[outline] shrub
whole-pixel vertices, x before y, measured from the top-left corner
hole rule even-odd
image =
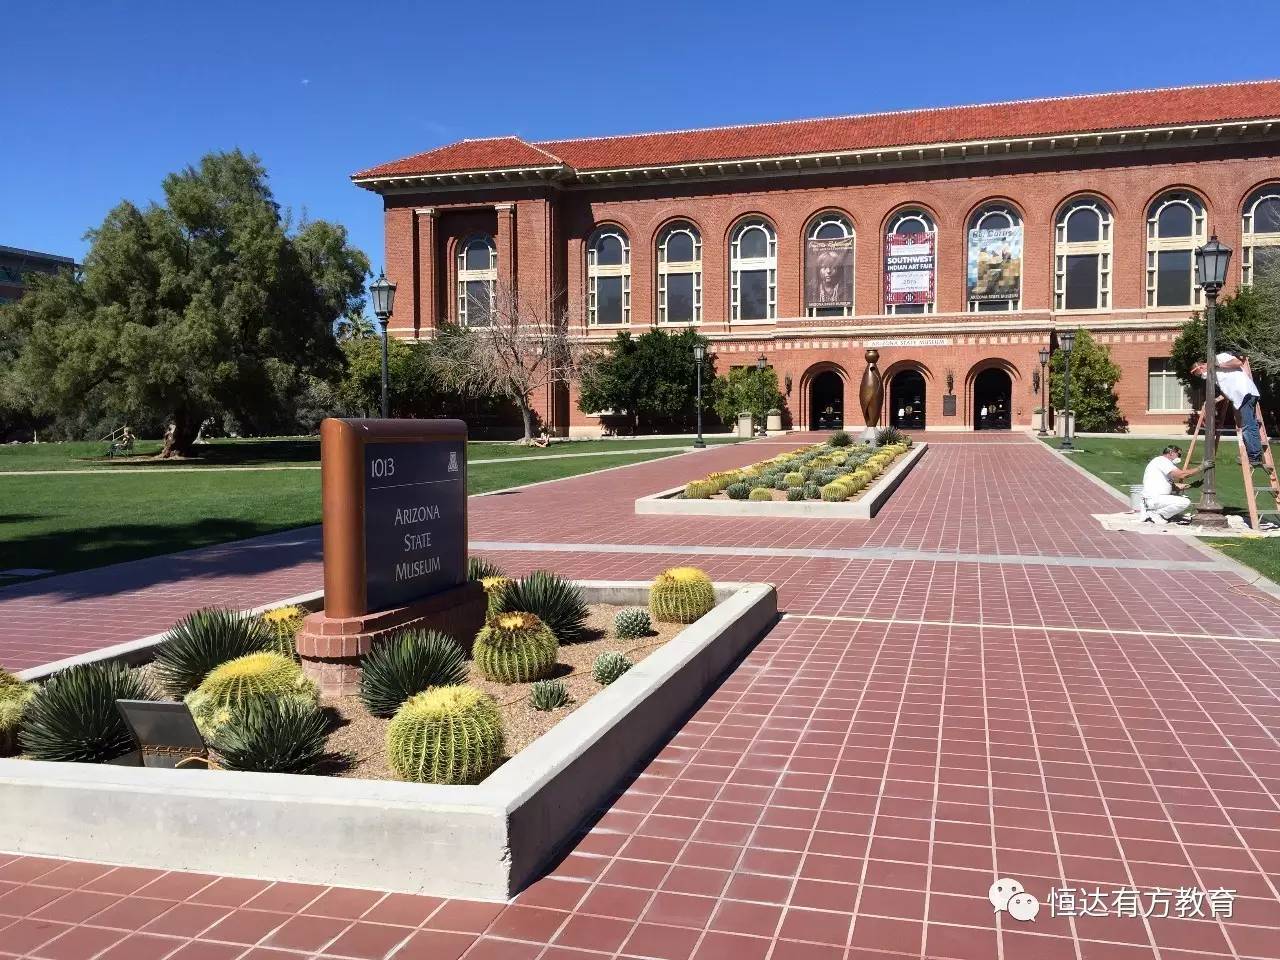
[[[875,442],[878,447],[884,447],[901,442],[904,436],[901,431],[894,427],[890,426],[878,430],[875,437]]]
[[[836,448],[849,446],[852,442],[849,434],[843,430],[838,430],[827,441],[828,445]]]
[[[648,611],[637,606],[619,611],[614,617],[614,628],[616,636],[621,639],[636,639],[648,635],[652,629],[652,622]]]
[[[821,499],[821,488],[818,483],[810,482],[805,484],[804,488],[804,496],[806,500],[817,500]]]
[[[480,581],[483,586],[486,596],[486,615],[491,615],[499,611],[506,591],[513,581],[507,577],[499,575],[484,578]]]
[[[506,684],[531,682],[546,677],[555,666],[558,653],[558,643],[551,630],[534,614],[520,611],[498,613],[490,617],[477,635],[473,648],[473,658],[478,668],[487,679]]]
[[[724,491],[729,498],[735,500],[743,500],[747,499],[751,491],[751,487],[745,482],[740,481],[729,485]]]
[[[229,609],[207,608],[190,613],[171,628],[156,649],[153,670],[162,688],[172,696],[181,697],[195,689],[214,668],[230,660],[253,653],[276,648],[277,640],[260,618]]]
[[[750,490],[754,490],[763,488],[772,489],[772,482],[764,476],[758,476],[746,481]]]
[[[497,612],[525,612],[533,614],[549,628],[558,642],[568,644],[581,640],[587,631],[585,625],[588,615],[588,607],[579,588],[561,576],[539,569],[507,587]]]
[[[773,490],[785,491],[791,484],[789,484],[786,478],[790,474],[784,474],[780,475],[777,475],[772,485]]]
[[[633,662],[621,653],[613,652],[607,652],[599,655],[593,663],[593,676],[597,683],[604,687],[610,685],[634,666]]]
[[[21,748],[35,760],[98,763],[108,762],[136,748],[135,742],[116,707],[118,699],[147,700],[156,699],[142,676],[121,663],[91,663],[71,667],[48,678],[27,705],[19,737]]]
[[[562,680],[554,679],[537,681],[532,686],[530,693],[530,705],[535,709],[541,711],[551,711],[568,704],[570,700],[567,688]]]
[[[467,675],[466,657],[462,648],[451,636],[435,630],[407,630],[374,644],[364,659],[360,685],[360,698],[370,713],[376,716],[390,716],[410,697],[431,687],[456,685],[465,682]]]
[[[788,487],[787,492],[787,501],[792,502],[805,500],[805,490],[803,486],[799,485]]]
[[[185,698],[198,726],[208,739],[214,739],[218,731],[235,710],[243,708],[251,699],[288,698],[313,703],[318,700],[318,689],[294,661],[270,652],[258,652],[229,661],[212,670],[198,688]]]
[[[680,567],[667,570],[657,577],[650,588],[650,611],[654,619],[661,622],[692,623],[715,606],[714,587],[709,577],[703,571],[690,567]]]
[[[444,784],[465,784],[478,782],[494,769],[501,759],[504,742],[501,718],[496,701],[469,685],[433,688],[409,699],[398,711],[388,726],[386,742],[389,766],[403,780]]]
[[[296,657],[296,637],[302,626],[307,612],[301,608],[293,605],[271,610],[259,615],[272,639],[268,649],[272,651],[291,658]]]
[[[503,576],[503,572],[497,565],[482,557],[470,556],[468,560],[468,580],[475,581],[481,581],[487,578]]]
[[[328,722],[319,705],[304,700],[285,698],[250,699],[232,711],[211,745],[218,754],[221,766],[227,770],[301,774],[312,773],[325,758]]]
[[[802,485],[804,478],[803,474],[800,472],[790,472],[784,475],[788,487],[792,487]]]

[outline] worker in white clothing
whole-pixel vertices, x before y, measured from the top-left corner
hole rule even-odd
[[[1143,521],[1163,525],[1176,518],[1181,522],[1189,522],[1181,518],[1191,504],[1190,498],[1175,493],[1175,485],[1182,490],[1182,481],[1202,471],[1203,466],[1187,470],[1175,466],[1183,453],[1177,445],[1169,445],[1146,465],[1143,478],[1142,497],[1144,508]]]
[[[1215,378],[1218,389],[1230,400],[1238,412],[1242,437],[1251,466],[1255,467],[1264,466],[1262,446],[1256,412],[1259,390],[1251,375],[1248,359],[1229,352],[1223,352],[1216,355]],[[1194,365],[1191,372],[1195,375],[1204,378],[1207,372],[1205,363],[1201,362]]]

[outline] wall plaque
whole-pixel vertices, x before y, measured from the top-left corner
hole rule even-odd
[[[953,394],[943,395],[943,416],[956,416],[956,396]]]

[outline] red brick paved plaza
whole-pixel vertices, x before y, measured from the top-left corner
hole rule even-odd
[[[1014,960],[1280,958],[1280,629],[1280,601],[1250,586],[1214,556],[1174,537],[1107,535],[1089,515],[1120,510],[1118,502],[1025,435],[929,435],[931,449],[876,521],[635,517],[631,500],[712,470],[773,454],[758,444],[721,448],[471,500],[473,544],[514,573],[543,565],[577,577],[641,579],[675,563],[697,563],[719,579],[776,582],[784,617],[549,874],[505,906],[0,855],[0,955],[63,960],[210,960],[576,958],[779,960],[930,957]],[[319,588],[317,531],[307,530],[0,590],[0,663],[19,669],[162,630],[186,609],[213,602],[258,605]],[[994,913],[986,892],[996,877],[1015,877],[1043,903],[1051,887],[1071,887],[1095,915],[1051,916],[1047,904],[1030,923]],[[1196,903],[1185,890],[1233,890],[1231,916]],[[1137,916],[1118,916],[1111,894],[1138,889]]]

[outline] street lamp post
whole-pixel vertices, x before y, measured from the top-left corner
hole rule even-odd
[[[1072,432],[1073,422],[1070,398],[1071,374],[1070,360],[1075,338],[1075,330],[1063,330],[1059,335],[1059,343],[1065,358],[1065,382],[1064,413],[1065,419],[1063,440],[1060,449],[1073,450]]]
[[[1042,347],[1038,352],[1041,370],[1041,421],[1038,436],[1043,437],[1047,435],[1047,405],[1046,394],[1047,388],[1046,367],[1050,357],[1050,351],[1048,347]]]
[[[380,322],[382,338],[381,349],[381,415],[384,420],[389,417],[388,384],[388,331],[389,319],[393,312],[396,285],[387,279],[383,271],[370,286],[374,313]]]
[[[705,448],[706,445],[702,434],[702,369],[705,356],[705,345],[700,342],[696,342],[693,347],[696,370],[696,394],[697,398],[696,409],[696,423],[697,435],[693,445],[696,448]]]
[[[757,372],[764,372],[767,367],[767,357],[762,353],[757,359],[756,366]],[[757,432],[759,436],[766,436],[765,423],[763,421],[757,425]]]
[[[1225,280],[1232,251],[1213,235],[1204,246],[1197,248],[1195,255],[1197,283],[1203,290],[1206,298],[1206,345],[1205,438],[1202,492],[1197,508],[1197,519],[1222,523],[1222,506],[1216,495],[1216,355],[1216,301]]]

